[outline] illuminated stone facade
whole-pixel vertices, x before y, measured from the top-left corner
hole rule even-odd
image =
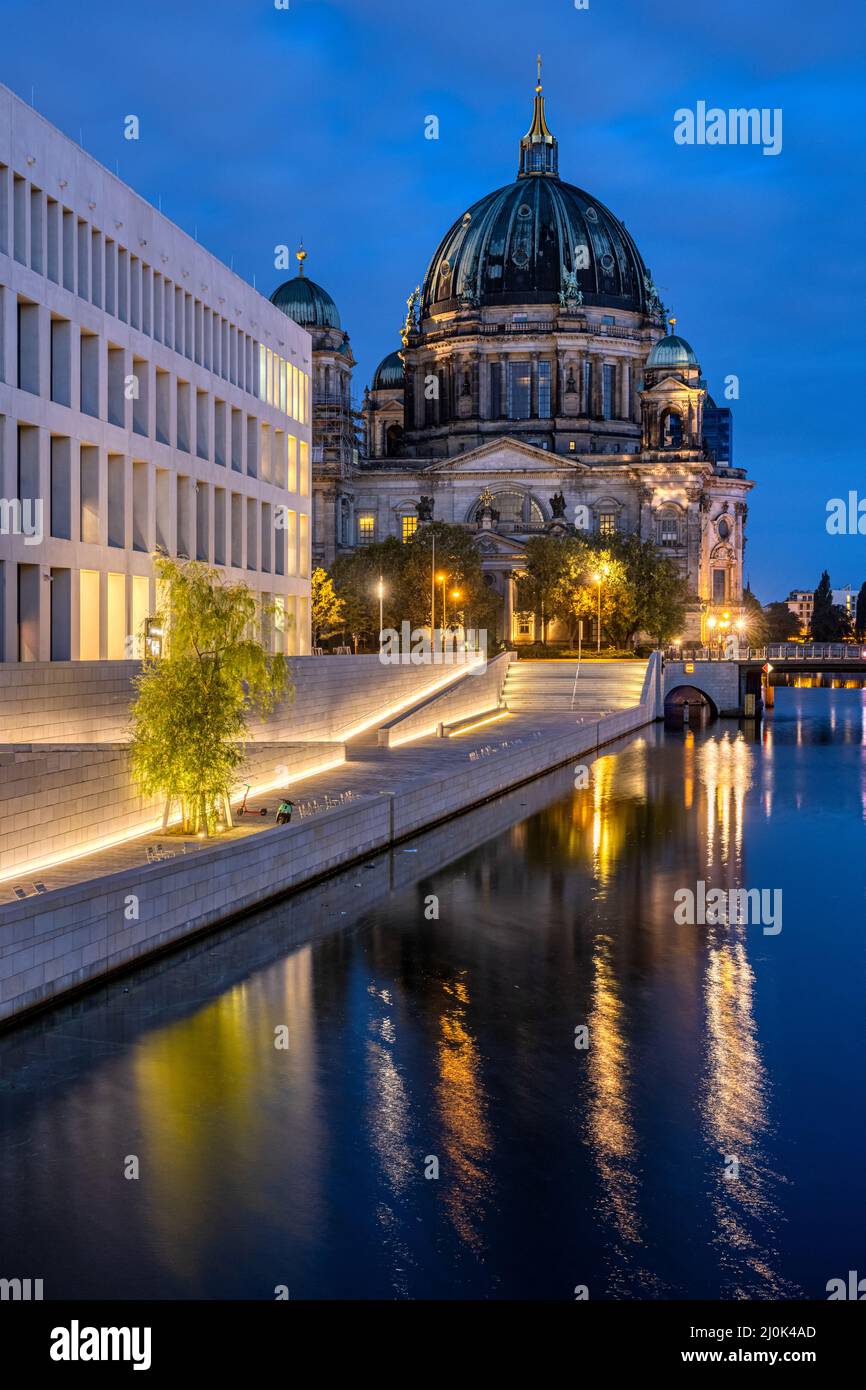
[[[427,519],[459,524],[475,531],[488,582],[502,597],[500,635],[515,641],[535,640],[535,619],[514,611],[514,581],[523,564],[525,538],[557,529],[588,528],[597,533],[634,532],[653,541],[683,569],[692,597],[684,638],[703,636],[711,616],[736,618],[742,602],[744,535],[750,480],[732,465],[730,411],[711,402],[693,349],[668,323],[650,272],[625,226],[595,198],[559,178],[557,142],[549,130],[539,79],[530,129],[521,141],[518,178],[464,211],[438,244],[421,287],[409,301],[401,349],[383,360],[363,400],[363,456],[339,485],[322,527],[320,554],[327,565],[338,552],[393,535],[406,540]],[[480,500],[493,496],[486,518]]]

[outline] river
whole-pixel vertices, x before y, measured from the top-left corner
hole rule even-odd
[[[775,710],[758,729],[728,721],[681,733],[654,727],[606,749],[585,773],[567,768],[181,951],[101,987],[0,1037],[0,1276],[43,1278],[45,1297],[220,1298],[458,1298],[636,1299],[826,1297],[825,1286],[866,1259],[866,1137],[862,1093],[866,823],[866,691],[778,689]],[[761,925],[681,926],[674,921],[674,893],[697,885],[782,890],[781,930],[771,935]]]

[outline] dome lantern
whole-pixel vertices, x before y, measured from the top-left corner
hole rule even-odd
[[[531,126],[520,142],[520,159],[518,177],[523,178],[536,175],[546,175],[554,178],[558,177],[558,143],[547,125],[541,77],[541,54],[537,58],[538,68],[538,76],[535,92],[533,116]]]

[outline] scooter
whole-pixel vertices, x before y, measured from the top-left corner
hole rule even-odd
[[[236,813],[240,818],[246,814],[253,814],[253,808],[247,808],[247,799],[251,784],[247,784],[243,800]],[[259,809],[259,814],[264,817],[268,815],[268,809],[264,807]]]

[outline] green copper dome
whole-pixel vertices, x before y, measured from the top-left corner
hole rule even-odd
[[[387,389],[402,389],[404,385],[404,367],[403,362],[398,351],[394,351],[384,358],[377,367],[373,377],[372,390]]]
[[[306,328],[328,328],[341,329],[339,311],[331,296],[318,284],[305,276],[303,264],[307,254],[302,245],[296,255],[300,265],[299,275],[283,283],[271,296],[271,302],[295,322]]]
[[[650,368],[680,368],[688,366],[698,366],[698,360],[692,347],[686,340],[675,334],[670,334],[658,341],[648,356],[646,366]]]

